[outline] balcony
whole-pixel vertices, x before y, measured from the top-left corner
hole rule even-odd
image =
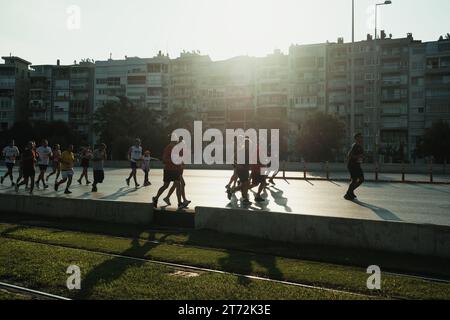
[[[47,109],[43,100],[31,100],[29,104],[29,110],[33,112],[45,112]]]

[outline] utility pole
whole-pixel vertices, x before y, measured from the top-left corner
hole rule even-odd
[[[351,95],[350,118],[350,143],[354,142],[353,141],[353,138],[355,134],[355,72],[354,53],[355,31],[355,2],[356,1],[352,0],[352,34],[351,57]]]

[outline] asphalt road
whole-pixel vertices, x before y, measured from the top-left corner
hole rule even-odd
[[[268,189],[266,194],[267,202],[260,205],[254,204],[248,209],[254,211],[264,210],[285,213],[378,220],[398,221],[423,224],[450,225],[450,185],[403,184],[393,183],[366,183],[357,192],[358,202],[350,202],[343,199],[348,184],[342,182],[322,181],[276,180],[277,185]],[[162,170],[153,170],[150,175],[152,186],[135,189],[133,182],[129,188],[124,181],[130,170],[126,169],[108,169],[106,173],[105,183],[99,186],[99,193],[91,193],[91,188],[74,182],[71,189],[74,194],[67,196],[63,194],[64,186],[57,194],[53,190],[54,179],[50,181],[50,188],[46,190],[35,190],[35,196],[63,197],[109,201],[144,202],[149,202],[162,184]],[[185,175],[187,196],[192,202],[191,208],[198,206],[223,207],[239,207],[238,198],[231,202],[226,198],[225,188],[232,171],[186,170]],[[8,180],[0,188],[1,193],[16,194]],[[143,184],[143,173],[139,170],[138,175],[139,182]],[[171,199],[173,208],[176,203],[176,196],[174,194]],[[288,173],[287,176],[302,176],[298,173]],[[80,172],[77,168],[75,179],[79,178]],[[93,171],[89,171],[91,182]],[[23,188],[19,193],[26,194]],[[251,201],[255,197],[251,193]],[[164,204],[160,199],[160,205]]]

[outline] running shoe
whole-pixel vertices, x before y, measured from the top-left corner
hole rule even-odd
[[[171,205],[170,199],[171,198],[167,197],[162,200],[169,206]]]

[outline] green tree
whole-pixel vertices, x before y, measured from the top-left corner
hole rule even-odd
[[[34,140],[39,144],[43,139],[47,139],[51,146],[55,144],[60,144],[63,148],[69,144],[73,144],[77,148],[86,143],[74,132],[66,122],[60,121],[51,122],[41,121],[32,123],[27,121],[22,121],[14,124],[12,128],[1,135],[1,145],[7,144],[10,140],[14,139],[19,148],[23,149],[30,140]]]
[[[158,120],[158,116],[153,112],[146,108],[135,106],[125,99],[121,99],[117,102],[110,102],[97,109],[94,115],[94,131],[99,135],[100,141],[108,145],[108,149],[115,160],[126,160],[128,149],[136,138],[141,138],[143,149],[150,149],[155,156],[161,155],[166,140],[164,136],[164,129],[162,125]]]
[[[298,146],[300,154],[305,160],[311,162],[330,161],[334,161],[338,153],[342,146],[342,142],[345,135],[345,124],[336,117],[322,112],[318,112],[310,115],[306,118],[302,125],[298,139]]]
[[[450,123],[445,121],[441,120],[433,123],[432,127],[427,130],[424,136],[423,145],[423,153],[428,156],[433,156],[437,162],[442,163],[442,162],[450,160]]]

